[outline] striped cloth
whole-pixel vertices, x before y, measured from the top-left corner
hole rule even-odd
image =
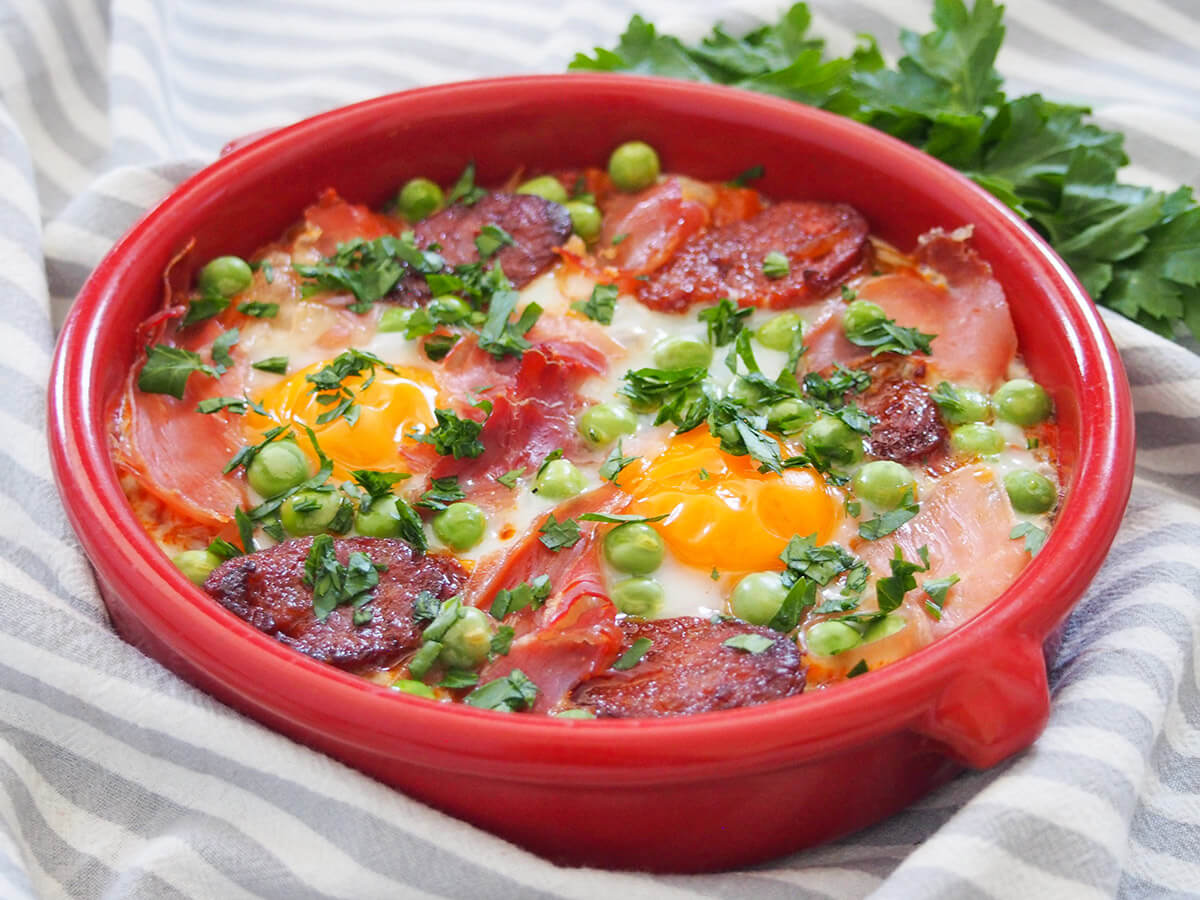
[[[1049,727],[1032,749],[992,771],[964,775],[903,814],[847,839],[735,874],[665,877],[559,868],[398,794],[227,709],[127,646],[113,633],[50,476],[45,447],[44,397],[55,329],[87,274],[122,231],[229,139],[383,92],[468,77],[562,69],[575,50],[612,44],[635,7],[669,30],[695,37],[717,18],[738,29],[779,13],[779,3],[646,0],[446,0],[394,3],[364,0],[0,0],[0,368],[5,386],[0,401],[0,555],[0,897],[702,897],[1200,897],[1200,682],[1195,653],[1200,619],[1200,358],[1114,316],[1107,318],[1133,382],[1139,437],[1137,480],[1125,522],[1106,566],[1071,618],[1051,680],[1054,702]],[[1103,124],[1125,131],[1136,166],[1128,178],[1160,187],[1200,183],[1200,7],[1191,0],[1010,0],[1001,66],[1012,90],[1094,105]],[[816,0],[816,31],[843,53],[861,30],[875,33],[894,59],[898,28],[927,29],[929,0]]]

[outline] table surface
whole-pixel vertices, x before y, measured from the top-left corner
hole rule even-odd
[[[55,489],[46,456],[44,400],[55,330],[89,272],[125,228],[230,139],[389,90],[471,77],[562,70],[575,51],[613,45],[633,11],[691,39],[721,19],[735,32],[781,12],[780,3],[540,0],[379,3],[372,0],[0,0],[0,366],[6,386],[0,405],[0,543],[0,896],[92,897],[401,896],[1035,897],[1200,895],[1200,679],[1195,668],[1200,602],[1200,358],[1116,316],[1106,317],[1134,385],[1139,455],[1133,498],[1110,558],[1070,620],[1051,679],[1054,702],[1048,730],[1029,751],[992,771],[964,775],[901,815],[851,837],[747,871],[705,876],[656,876],[559,868],[421,805],[230,711],[122,643],[112,631]],[[1125,180],[1163,189],[1200,182],[1200,8],[1196,0],[1009,0],[999,66],[1011,95],[1037,90],[1056,100],[1091,105],[1100,124],[1124,131],[1132,160]],[[815,0],[813,30],[841,54],[865,31],[895,60],[898,29],[928,30],[929,0]]]

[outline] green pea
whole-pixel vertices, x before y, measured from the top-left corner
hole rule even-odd
[[[468,318],[472,310],[469,304],[459,297],[452,295],[443,295],[432,300],[428,307],[430,314],[436,321],[444,323],[455,323],[460,322]]]
[[[549,201],[560,204],[566,204],[568,200],[567,191],[558,179],[550,175],[542,175],[526,181],[516,189],[516,193],[534,195],[539,196]]]
[[[587,720],[596,718],[595,714],[588,710],[581,708],[572,708],[550,713],[553,717],[561,719],[566,719]]]
[[[814,422],[817,416],[816,410],[808,403],[796,398],[785,398],[770,405],[767,409],[768,428],[785,435],[789,435],[799,432],[806,426]]]
[[[581,201],[569,201],[565,206],[571,218],[573,231],[584,240],[589,242],[595,239],[601,231],[603,220],[600,210],[593,204]]]
[[[496,630],[495,624],[489,615],[476,607],[462,606],[457,619],[439,640],[443,644],[439,659],[450,668],[471,668],[478,665],[487,659]]]
[[[1057,490],[1050,480],[1038,473],[1028,470],[1022,469],[1010,472],[1004,476],[1004,485],[1012,506],[1018,513],[1037,514],[1048,512],[1057,502]]]
[[[665,551],[665,544],[660,534],[650,524],[634,522],[617,526],[606,535],[603,544],[605,558],[616,570],[633,575],[645,575],[651,573],[661,565]]]
[[[806,643],[809,651],[820,656],[833,656],[860,645],[862,639],[858,631],[846,623],[833,620],[826,620],[810,626],[806,632]]]
[[[390,685],[393,690],[429,699],[436,699],[436,695],[433,689],[429,686],[420,681],[409,679],[398,679]]]
[[[406,329],[414,311],[408,307],[388,306],[381,315],[377,328],[378,332],[400,332]]]
[[[486,528],[486,519],[481,509],[474,504],[467,502],[456,502],[435,515],[432,521],[433,530],[438,539],[454,550],[465,551],[477,545],[483,538]]]
[[[655,366],[664,369],[676,369],[708,366],[712,359],[712,347],[707,341],[696,337],[680,336],[663,338],[653,346],[652,350]]]
[[[870,643],[890,636],[904,629],[908,623],[906,618],[900,613],[892,612],[874,621],[867,627],[862,636],[861,643]]]
[[[619,190],[632,192],[641,190],[655,183],[660,172],[660,162],[656,151],[649,145],[640,141],[631,141],[618,146],[611,154],[608,164],[608,173]]]
[[[843,313],[843,327],[845,334],[849,336],[861,334],[872,326],[887,319],[885,311],[878,305],[872,302],[864,300],[853,300],[846,308]]]
[[[1028,379],[1015,379],[1005,383],[993,395],[992,402],[998,418],[1022,426],[1032,426],[1046,419],[1050,414],[1052,405],[1048,394],[1041,386]]]
[[[980,423],[969,423],[956,428],[951,432],[950,441],[952,449],[958,452],[982,456],[998,454],[1005,448],[1005,440],[998,430],[990,426]]]
[[[585,410],[580,417],[577,427],[580,434],[590,443],[597,446],[609,444],[622,436],[632,434],[636,431],[638,423],[636,414],[626,406],[614,403],[598,403]]]
[[[665,599],[665,590],[659,582],[651,578],[641,577],[632,577],[618,582],[610,588],[610,597],[615,607],[623,614],[651,619],[657,615]]]
[[[439,185],[427,178],[419,177],[410,180],[403,186],[397,196],[396,204],[399,212],[410,222],[420,221],[441,208],[444,202],[444,195]]]
[[[761,324],[755,332],[755,336],[761,345],[770,349],[781,351],[787,351],[791,348],[793,340],[796,334],[802,331],[805,323],[799,314],[792,312],[785,312],[772,317]]]
[[[198,284],[204,294],[214,294],[224,297],[231,297],[249,287],[252,281],[253,274],[249,265],[241,257],[229,255],[215,258],[205,265],[199,273]]]
[[[370,537],[385,538],[393,538],[399,536],[403,527],[397,509],[396,497],[384,497],[373,502],[367,512],[358,511],[355,518],[355,528],[359,534]]]
[[[907,495],[911,496],[915,495],[915,480],[909,470],[900,463],[889,460],[879,460],[866,463],[855,475],[852,484],[856,494],[876,507],[888,510],[897,508]]]
[[[293,440],[283,440],[267,444],[254,457],[246,469],[247,479],[251,487],[263,497],[274,497],[307,480],[313,473],[310,461],[301,448]]]
[[[939,396],[940,386],[931,394],[946,422],[951,425],[957,425],[987,420],[991,409],[990,400],[985,394],[972,388],[958,387],[953,389],[953,402],[946,402]]]
[[[859,460],[863,454],[863,446],[862,437],[841,420],[832,416],[821,416],[804,430],[803,440],[806,450],[834,463],[850,464]]]
[[[337,516],[342,506],[342,498],[338,493],[331,491],[302,490],[286,499],[280,507],[280,520],[287,533],[294,537],[317,535],[326,532]]]
[[[533,490],[540,496],[555,500],[564,500],[581,494],[587,485],[587,479],[575,465],[566,459],[555,459],[545,465],[537,475]]]
[[[221,558],[206,550],[185,550],[172,557],[172,562],[190,581],[197,585],[203,585],[213,570],[222,562]]]
[[[730,597],[730,608],[735,616],[754,625],[767,626],[778,613],[788,593],[778,572],[764,571],[749,574],[742,578],[735,587]]]

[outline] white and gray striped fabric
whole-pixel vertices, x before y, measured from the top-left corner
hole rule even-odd
[[[1132,503],[1110,559],[1071,619],[1052,677],[1054,704],[1049,727],[1032,749],[993,771],[965,775],[901,815],[852,837],[741,873],[671,877],[561,869],[421,805],[226,709],[123,643],[112,631],[51,479],[45,446],[44,400],[55,329],[86,276],[122,231],[228,140],[354,100],[422,84],[507,73],[562,70],[575,50],[612,44],[633,11],[692,37],[720,18],[736,29],[779,14],[781,3],[647,0],[436,0],[0,0],[0,429],[8,434],[0,454],[0,897],[741,897],[1200,897],[1200,567],[1200,357],[1113,316],[1107,319],[1129,370],[1137,411],[1139,461]],[[1007,40],[999,62],[1012,90],[1091,104],[1104,124],[1125,130],[1134,163],[1128,179],[1161,187],[1200,182],[1200,2],[1188,0],[1009,0]],[[898,28],[927,29],[930,0],[815,0],[816,30],[842,53],[862,30],[876,34],[894,57]]]

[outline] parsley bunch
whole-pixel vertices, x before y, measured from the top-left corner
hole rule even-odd
[[[688,45],[635,15],[614,50],[596,48],[594,56],[577,54],[569,68],[652,74],[735,86],[795,100],[855,119],[907,142],[956,168],[1010,206],[1044,236],[1071,267],[1095,300],[1170,338],[1184,326],[1200,339],[1200,208],[1187,185],[1169,194],[1118,182],[1117,170],[1128,161],[1120,133],[1107,131],[1088,121],[1089,108],[1052,102],[1038,94],[1009,98],[994,64],[1004,36],[1003,9],[992,0],[977,0],[969,10],[963,0],[934,0],[932,31],[922,35],[903,30],[899,39],[905,55],[889,69],[872,38],[867,35],[847,58],[825,58],[823,41],[808,35],[811,17],[805,3],[793,5],[776,24],[761,26],[738,39],[718,25],[698,44]]]

